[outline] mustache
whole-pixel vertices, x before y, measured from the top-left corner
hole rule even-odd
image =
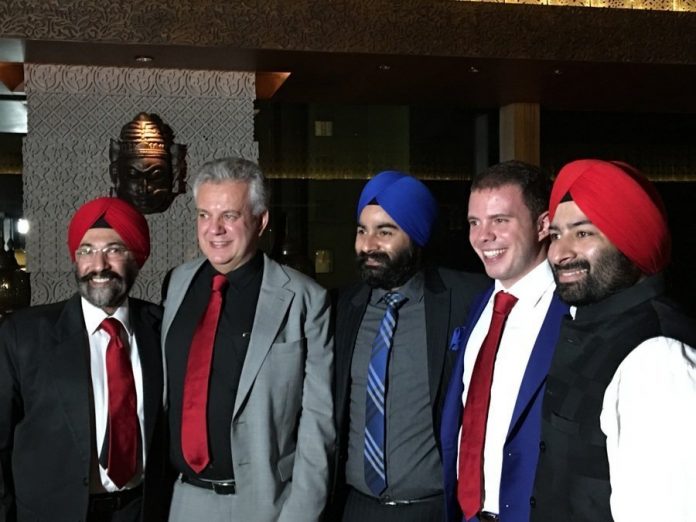
[[[110,270],[106,269],[101,271],[93,271],[83,275],[77,279],[81,282],[87,282],[96,277],[103,278],[107,277],[111,279],[122,281],[124,279],[120,275]]]
[[[357,257],[360,264],[363,265],[366,261],[371,260],[376,261],[380,261],[384,263],[391,261],[389,257],[386,253],[380,252],[370,253],[360,252]]]
[[[582,260],[578,260],[560,265],[558,264],[553,264],[552,266],[555,273],[561,270],[576,270],[576,269],[589,271],[591,267],[590,262]]]

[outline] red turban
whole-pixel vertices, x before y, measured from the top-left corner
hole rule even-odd
[[[565,165],[560,171],[554,183],[549,204],[550,219],[553,219],[557,207],[567,193],[587,217],[609,240],[620,251],[646,274],[651,275],[661,271],[668,265],[671,253],[671,240],[664,205],[654,186],[634,168],[624,163],[595,160],[578,160]]]
[[[81,206],[74,215],[69,225],[68,232],[68,246],[72,260],[75,261],[75,252],[87,231],[102,218],[117,232],[128,249],[132,252],[139,267],[143,265],[149,256],[150,250],[150,240],[148,223],[145,218],[135,207],[121,199],[112,197],[101,197],[88,202]]]

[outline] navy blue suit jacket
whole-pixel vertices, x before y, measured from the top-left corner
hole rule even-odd
[[[541,413],[544,386],[558,337],[561,320],[568,312],[568,306],[561,302],[558,296],[554,295],[532,351],[518,394],[504,448],[503,463],[500,490],[500,512],[501,522],[528,522],[530,514],[530,502],[539,452]],[[455,331],[452,338],[450,349],[458,352],[444,403],[441,427],[441,438],[447,522],[460,522],[463,517],[457,499],[457,470],[458,438],[462,416],[463,368],[464,352],[473,327],[479,319],[493,291],[491,287],[472,308],[466,326]]]

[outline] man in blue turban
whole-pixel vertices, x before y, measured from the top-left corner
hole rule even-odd
[[[445,392],[455,354],[448,349],[453,329],[466,318],[470,302],[486,285],[486,279],[480,276],[434,267],[423,267],[423,252],[431,236],[437,216],[437,202],[427,187],[414,177],[398,171],[385,171],[375,176],[365,186],[358,202],[355,247],[362,282],[340,291],[336,306],[336,398],[335,402],[338,431],[338,463],[332,520],[373,522],[440,520],[444,517],[443,476],[437,435]]]

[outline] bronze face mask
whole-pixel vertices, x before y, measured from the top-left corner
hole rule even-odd
[[[175,196],[185,192],[185,157],[186,147],[173,142],[173,134],[170,128],[155,114],[140,113],[130,122],[122,128],[119,140],[111,140],[110,153],[110,176],[117,196],[131,203],[144,214],[163,212],[169,207]]]

